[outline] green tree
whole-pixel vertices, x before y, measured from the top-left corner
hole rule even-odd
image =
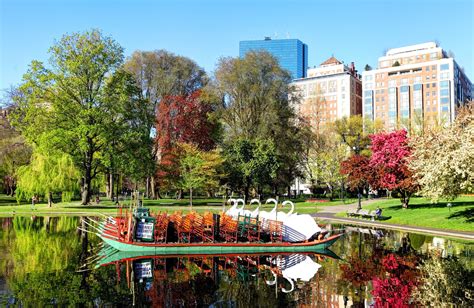
[[[267,139],[273,144],[278,164],[277,176],[273,177],[272,187],[289,187],[293,179],[302,172],[298,168],[300,164],[305,143],[301,135],[305,131],[302,127],[304,122],[297,117],[295,105],[299,103],[300,96],[295,87],[290,84],[291,80],[290,74],[279,66],[278,61],[270,54],[266,52],[248,52],[244,58],[224,58],[220,60],[215,75],[215,81],[213,87],[219,97],[222,97],[222,105],[220,111],[224,132],[224,142],[232,148],[233,140],[245,140],[250,144],[259,139]],[[249,172],[243,172],[244,190],[248,190],[250,184]]]
[[[48,201],[48,206],[52,207],[52,197],[53,193],[62,193],[63,202],[71,199],[73,192],[78,189],[78,182],[80,175],[74,164],[72,159],[68,154],[62,153],[50,153],[46,154],[39,151],[35,150],[30,164],[19,168],[17,172],[18,177],[17,198],[19,202],[23,198],[29,199],[35,195],[42,195],[46,197]]]
[[[342,189],[346,175],[340,174],[340,166],[341,164],[347,156],[348,152],[346,146],[335,141],[334,138],[328,137],[325,144],[324,151],[314,152],[314,157],[312,157],[310,168],[311,168],[312,172],[316,179],[327,187],[330,193],[330,199],[334,198],[334,192],[338,187]]]
[[[140,101],[134,98],[135,93],[128,93],[132,86],[123,86],[123,82],[129,85],[131,79],[113,77],[123,62],[123,48],[111,38],[104,36],[98,29],[81,33],[66,35],[50,48],[50,68],[45,67],[41,62],[33,61],[28,72],[24,76],[23,83],[20,88],[24,96],[17,101],[18,108],[14,112],[15,124],[29,141],[44,148],[54,148],[71,156],[81,173],[81,194],[82,204],[89,203],[91,196],[91,182],[97,175],[103,165],[104,151],[113,144],[114,128],[114,121],[127,121],[131,128],[139,122],[131,118],[123,104],[131,100],[139,105]],[[109,99],[109,93],[121,88],[121,93],[117,93],[118,101]],[[145,117],[150,116],[145,112],[139,114],[131,113],[137,117]]]
[[[109,175],[117,174],[121,174],[129,178],[137,183],[149,175],[150,170],[154,170],[154,160],[152,156],[153,140],[150,135],[148,120],[150,111],[145,100],[140,97],[140,89],[138,88],[132,75],[121,69],[111,76],[105,89],[105,103],[114,108],[108,108],[109,124],[105,137],[108,141],[108,145],[104,149],[101,159],[104,166],[104,173],[109,176],[108,186],[109,186],[110,197],[113,197],[114,177]],[[118,189],[118,178],[116,182]]]
[[[370,155],[368,148],[370,144],[370,140],[369,135],[377,132],[381,131],[382,127],[382,123],[378,121],[373,122],[367,119],[363,119],[360,115],[355,115],[357,116],[344,117],[335,121],[333,124],[332,130],[336,133],[342,143],[347,145],[355,154],[363,154]]]
[[[254,187],[261,194],[264,185],[271,185],[272,181],[276,178],[279,165],[275,146],[271,140],[265,139],[258,139],[252,141],[242,138],[234,141],[226,145],[225,156],[226,160],[225,169],[229,171],[229,183],[231,188],[238,190],[242,189],[246,200],[249,200],[250,188]]]
[[[215,75],[215,89],[223,99],[223,108],[221,116],[227,131],[226,138],[231,139],[241,137],[251,139],[258,137],[270,136],[278,126],[284,126],[296,116],[290,104],[296,102],[298,97],[293,86],[289,86],[291,78],[289,73],[281,68],[275,58],[267,52],[248,52],[244,58],[226,58],[220,59]]]
[[[188,189],[190,193],[190,205],[192,209],[193,195],[193,190],[203,188],[214,188],[218,186],[220,178],[223,176],[219,171],[223,161],[218,151],[214,150],[208,152],[200,150],[193,144],[182,143],[178,145],[179,147],[180,157],[179,161],[180,177],[178,181],[178,186],[183,189]]]
[[[28,164],[31,156],[31,147],[26,142],[24,137],[10,125],[10,123],[7,118],[8,108],[0,113],[0,179],[3,179],[3,188],[7,194],[13,196],[15,191],[16,181],[16,172],[19,167]]]

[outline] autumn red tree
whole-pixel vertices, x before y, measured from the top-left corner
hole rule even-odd
[[[370,184],[376,188],[387,189],[398,193],[401,201],[404,208],[408,207],[409,201],[412,194],[416,192],[419,188],[411,172],[408,168],[407,161],[411,153],[408,141],[407,132],[403,130],[386,133],[381,133],[370,135],[372,155],[370,159],[370,167],[378,171],[378,178]]]
[[[166,96],[160,104],[158,109],[156,125],[157,135],[157,144],[160,150],[168,150],[178,143],[188,143],[196,145],[201,150],[207,151],[215,148],[215,142],[214,138],[217,127],[216,121],[213,121],[210,117],[213,111],[213,105],[201,99],[202,91],[198,90],[189,95]]]
[[[377,169],[370,165],[370,158],[365,155],[356,155],[351,156],[347,159],[342,162],[340,168],[341,174],[347,175],[347,183],[350,189],[359,192],[377,182],[378,174]]]
[[[177,143],[186,143],[193,144],[201,150],[208,151],[216,147],[215,138],[218,124],[210,117],[214,110],[213,104],[206,101],[202,98],[202,91],[198,90],[189,95],[181,95],[167,96],[160,102],[157,113],[156,124],[156,145],[158,149],[158,165],[157,172],[158,184],[162,187],[170,188],[177,177],[179,177],[178,171],[179,156]]]

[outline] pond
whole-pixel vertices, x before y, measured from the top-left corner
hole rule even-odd
[[[474,243],[424,235],[378,229],[361,228],[336,224],[325,227],[336,229],[345,228],[347,235],[339,239],[328,251],[318,254],[201,256],[157,258],[153,256],[134,256],[118,254],[102,246],[95,236],[81,233],[77,228],[81,222],[81,217],[16,217],[0,219],[0,307],[61,306],[111,307],[119,306],[198,307],[367,307],[443,305],[473,307]]]

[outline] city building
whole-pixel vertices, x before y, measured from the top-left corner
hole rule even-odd
[[[299,40],[297,39],[272,39],[266,36],[264,40],[252,40],[240,41],[239,46],[239,53],[240,57],[244,57],[247,52],[252,51],[266,51],[273,55],[278,60],[281,67],[289,71],[293,79],[306,77],[306,72],[308,64],[308,46]]]
[[[296,86],[302,98],[301,103],[298,107],[300,114],[307,118],[313,128],[317,130],[325,125],[343,117],[362,114],[362,85],[360,77],[356,70],[353,62],[348,66],[331,56],[318,67],[308,69],[308,77],[295,80],[292,84]]]
[[[461,67],[443,49],[433,42],[387,50],[386,55],[379,58],[377,69],[362,72],[363,88],[363,116],[373,120],[378,119],[383,123],[388,130],[417,125],[427,125],[451,123],[456,115],[456,109],[472,98],[472,85]]]

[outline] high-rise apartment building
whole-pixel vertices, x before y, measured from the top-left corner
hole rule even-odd
[[[374,120],[379,118],[384,124],[386,129],[394,129],[400,127],[407,127],[411,125],[430,125],[436,123],[449,123],[453,121],[456,115],[456,109],[472,98],[472,85],[463,70],[452,57],[448,56],[446,52],[434,42],[421,44],[398,48],[388,50],[385,56],[380,57],[378,61],[378,68],[363,72],[363,116]]]
[[[247,52],[252,51],[266,51],[273,55],[278,60],[281,67],[289,71],[293,79],[306,77],[306,73],[308,64],[308,46],[299,40],[297,39],[272,39],[267,37],[263,40],[252,40],[240,41],[239,46],[239,53],[240,57],[244,57]]]
[[[298,106],[300,114],[304,116],[309,120],[312,127],[316,130],[325,125],[343,117],[348,117],[352,115],[357,115],[362,113],[362,85],[360,76],[355,69],[354,63],[348,66],[332,56],[318,67],[308,69],[308,77],[295,80],[292,84],[297,87],[302,97],[301,104]]]

